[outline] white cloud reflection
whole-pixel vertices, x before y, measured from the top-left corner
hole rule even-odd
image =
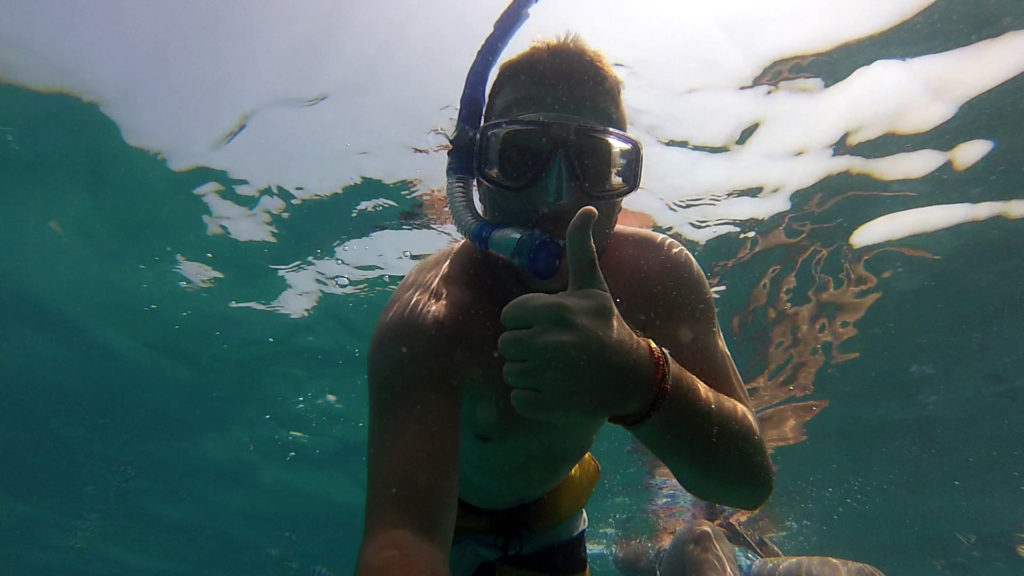
[[[506,0],[436,1],[397,0],[371,8],[365,3],[327,1],[250,3],[242,0],[168,2],[104,0],[80,3],[42,0],[9,4],[0,23],[0,78],[33,88],[68,91],[94,101],[117,123],[129,144],[161,153],[173,170],[204,166],[222,169],[253,191],[282,186],[305,201],[332,194],[365,177],[388,182],[418,179],[426,189],[443,185],[444,154],[422,152],[445,142],[435,131],[450,129],[466,69]],[[700,242],[737,229],[740,221],[766,218],[789,209],[792,194],[834,174],[857,173],[884,180],[918,179],[950,161],[956,170],[968,169],[996,145],[977,133],[952,151],[921,149],[869,160],[833,149],[838,141],[853,145],[887,135],[919,135],[947,122],[967,101],[1024,72],[1024,31],[1017,31],[938,54],[872,62],[830,87],[811,77],[770,86],[752,86],[756,77],[774,61],[823,51],[890,29],[930,6],[934,0],[805,0],[763,1],[541,0],[503,56],[519,53],[535,39],[575,31],[614,61],[625,82],[630,131],[645,143],[644,188],[626,200],[626,207],[650,214],[658,224]],[[271,193],[250,209],[224,199],[217,188],[196,189],[208,206],[207,229],[243,241],[274,241],[273,215],[287,216],[288,205]],[[323,293],[343,293],[354,288],[330,286],[331,271],[310,262],[280,270],[291,288],[267,308],[303,315]],[[371,242],[404,242],[378,251],[378,258],[448,241],[450,230],[436,230],[429,241],[379,235]],[[906,219],[894,219],[884,228],[896,239]],[[371,202],[356,208],[357,213],[384,207]],[[354,268],[339,276],[358,277],[367,270]],[[665,144],[687,142],[690,148]]]
[[[253,208],[247,208],[234,203],[220,196],[224,188],[220,183],[210,182],[194,189],[193,193],[201,197],[208,207],[210,214],[204,217],[208,234],[217,235],[228,233],[233,239],[241,241],[262,241],[275,242],[276,228],[271,224],[273,215],[284,213],[286,209],[285,202],[275,195],[262,195]]]
[[[961,203],[929,206],[888,214],[865,223],[854,231],[849,240],[851,245],[857,248],[926,233],[933,232],[969,222],[977,222],[997,217],[1012,219],[1024,219],[1024,200],[1011,200],[976,203]]]
[[[225,277],[222,273],[203,263],[189,261],[179,254],[176,257],[177,264],[174,270],[185,277],[189,281],[179,283],[184,287],[192,289],[207,288],[213,286],[215,279]]]
[[[249,302],[234,302],[231,306],[246,307],[283,313],[295,318],[307,316],[324,294],[351,294],[365,291],[368,281],[378,278],[401,277],[409,273],[419,260],[443,248],[458,235],[453,226],[446,226],[435,230],[384,230],[373,233],[367,237],[349,241],[337,246],[333,257],[322,259],[310,258],[305,261],[275,268],[288,285],[287,289],[271,303]]]

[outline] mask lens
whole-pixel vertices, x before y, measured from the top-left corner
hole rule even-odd
[[[553,140],[545,130],[536,127],[524,126],[505,126],[486,131],[482,137],[479,164],[478,168],[482,177],[490,183],[508,189],[513,190],[525,187],[541,172],[545,170],[552,150]]]
[[[635,190],[639,183],[639,173],[640,153],[638,144],[613,133],[597,131],[588,131],[577,134],[572,146],[572,155],[579,178],[585,189],[592,196],[598,198],[618,198]]]

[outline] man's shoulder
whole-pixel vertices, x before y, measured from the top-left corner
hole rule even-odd
[[[467,286],[467,279],[473,276],[465,243],[455,243],[433,254],[417,264],[402,281],[390,299],[382,315],[380,325],[398,324],[404,330],[426,330],[436,332],[455,322],[471,299],[472,293]]]
[[[685,246],[670,236],[647,229],[619,226],[614,229],[613,239],[607,253],[619,266],[627,267],[630,275],[642,272],[644,276],[667,274],[677,280],[680,275],[690,277],[703,275],[693,256]]]
[[[382,364],[386,370],[395,370],[397,366],[387,366],[400,358],[405,367],[438,372],[437,367],[446,367],[453,363],[453,354],[463,346],[468,327],[472,326],[475,333],[480,333],[487,322],[498,315],[479,314],[487,304],[470,281],[477,273],[471,248],[462,243],[456,243],[424,259],[405,277],[386,305],[379,319],[372,338],[371,361]]]
[[[444,276],[448,266],[458,251],[461,243],[455,242],[428,256],[413,267],[400,284],[395,294],[401,296],[403,292],[414,288],[425,282],[432,282]]]
[[[620,298],[629,315],[636,323],[635,328],[642,330],[653,330],[650,318],[660,319],[655,323],[682,325],[696,322],[709,326],[714,324],[714,306],[709,304],[713,296],[707,278],[688,249],[679,242],[668,236],[649,230],[623,228],[616,229],[618,235],[608,247],[615,250],[613,266],[604,267],[608,284],[613,294]]]

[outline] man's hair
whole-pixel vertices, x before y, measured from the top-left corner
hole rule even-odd
[[[606,115],[611,126],[622,130],[626,130],[626,118],[621,96],[622,84],[603,54],[591,48],[577,34],[570,34],[560,38],[537,42],[529,49],[502,64],[492,86],[485,111],[485,121],[494,119],[496,97],[510,86],[526,84],[530,92],[541,93],[555,102],[568,102],[600,110]]]

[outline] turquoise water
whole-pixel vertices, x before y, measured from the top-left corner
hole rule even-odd
[[[169,170],[160,156],[125,145],[117,126],[94,106],[71,96],[41,93],[0,83],[0,309],[0,574],[104,574],[274,575],[351,572],[361,532],[365,476],[366,403],[364,350],[375,321],[399,276],[372,277],[348,293],[323,297],[309,316],[296,318],[236,304],[274,301],[287,286],[276,270],[377,231],[430,226],[412,183],[364,181],[336,195],[290,206],[288,217],[274,219],[278,242],[241,242],[206,232],[207,205],[192,190],[208,182],[237,183],[217,169]],[[883,156],[910,146],[948,149],[966,138],[990,138],[997,147],[966,173],[945,167],[913,181],[880,182],[864,176],[839,175],[796,193],[789,212],[745,225],[754,238],[731,234],[691,247],[718,286],[720,317],[742,374],[798,401],[828,402],[806,425],[807,440],[776,449],[777,490],[758,520],[788,554],[832,554],[871,562],[890,574],[1014,575],[1024,573],[1024,449],[1020,441],[1024,404],[1024,350],[1020,342],[1024,220],[992,219],[853,251],[845,242],[855,227],[882,214],[924,205],[1024,198],[1024,78],[1018,77],[969,102],[952,120],[920,136],[880,139],[857,147],[861,156]],[[815,73],[831,83],[879,56],[927,54],[1024,26],[1019,9],[990,19],[995,3],[979,3],[984,9],[960,11],[957,21],[927,13],[895,34],[838,49],[813,63]],[[607,473],[591,508],[595,574],[613,574],[607,549],[636,524],[639,477],[624,432],[609,429],[596,448]],[[208,287],[193,286],[177,269],[180,257],[223,273]],[[374,212],[356,210],[361,202],[383,198],[393,203]],[[753,248],[759,239],[778,238],[781,230],[788,240]],[[256,199],[224,193],[238,204],[253,205]],[[763,304],[750,301],[761,285],[768,296]]]

